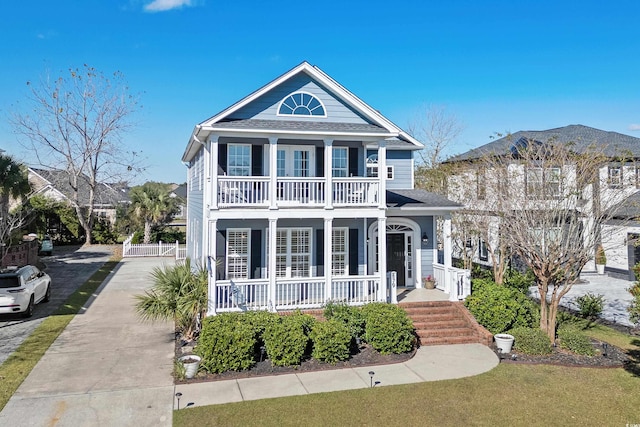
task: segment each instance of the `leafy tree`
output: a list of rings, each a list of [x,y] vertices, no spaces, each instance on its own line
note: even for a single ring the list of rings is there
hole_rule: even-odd
[[[10,156],[0,154],[0,260],[3,258],[11,243],[11,238],[14,232],[18,231],[25,223],[25,216],[22,207],[22,198],[29,193],[30,189],[27,172],[25,167],[17,162]],[[17,201],[15,209],[11,209],[11,203],[12,199]]]
[[[47,169],[63,172],[71,191],[69,199],[84,233],[86,243],[90,245],[95,221],[94,206],[107,201],[99,200],[100,193],[96,191],[100,182],[117,182],[122,180],[124,175],[140,170],[138,155],[135,151],[128,151],[120,138],[133,127],[132,116],[139,108],[137,98],[129,94],[122,73],[116,72],[110,77],[85,64],[81,69],[72,69],[56,79],[45,78],[36,84],[27,83],[30,89],[25,108],[18,104],[11,120],[16,132],[24,137],[23,145],[33,153],[39,163]]]
[[[144,243],[150,243],[152,228],[170,222],[173,215],[177,212],[178,208],[176,200],[170,196],[170,185],[157,182],[148,182],[140,186],[136,186],[131,189],[129,194],[131,201],[131,210],[134,216],[144,224]]]

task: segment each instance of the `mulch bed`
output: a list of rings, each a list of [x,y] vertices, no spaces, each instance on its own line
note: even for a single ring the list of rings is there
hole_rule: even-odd
[[[625,366],[632,361],[625,351],[615,346],[608,344],[605,355],[603,347],[603,342],[593,339],[592,342],[596,351],[595,356],[587,356],[575,354],[559,347],[554,347],[552,353],[548,355],[529,355],[518,352],[514,350],[509,354],[502,354],[494,347],[493,349],[500,359],[501,363],[546,364],[573,367],[612,368],[617,368]]]
[[[360,352],[352,356],[349,360],[333,364],[325,363],[314,359],[304,360],[300,366],[292,367],[284,367],[272,366],[270,360],[264,360],[257,363],[251,369],[239,372],[230,371],[218,374],[208,374],[201,372],[193,379],[175,380],[176,384],[180,384],[226,380],[317,371],[372,366],[384,364],[402,363],[412,358],[415,352],[400,354],[383,355],[366,345],[361,347]],[[619,348],[609,344],[605,356],[602,351],[602,341],[592,340],[597,354],[590,357],[572,353],[559,347],[554,347],[552,354],[539,356],[522,354],[514,350],[509,354],[501,354],[494,345],[493,349],[502,363],[525,364],[546,364],[573,367],[612,368],[627,367],[635,362],[627,353]],[[176,357],[189,353],[192,347],[188,346],[183,349],[179,344],[180,340],[176,340]]]
[[[385,364],[402,363],[412,358],[415,354],[415,350],[409,353],[399,354],[382,355],[367,345],[363,345],[358,353],[353,355],[350,359],[332,364],[321,362],[315,359],[311,359],[303,361],[300,366],[287,367],[273,366],[270,360],[264,360],[257,363],[250,369],[238,372],[232,371],[216,374],[208,374],[200,371],[195,378],[191,379],[180,380],[176,379],[175,383],[180,384],[226,380],[247,378],[308,372],[381,365]],[[183,354],[182,349],[177,344],[176,349],[176,358]]]

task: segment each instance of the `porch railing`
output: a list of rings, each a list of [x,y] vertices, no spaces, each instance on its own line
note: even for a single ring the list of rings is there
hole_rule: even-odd
[[[345,302],[350,305],[360,305],[378,300],[378,292],[380,284],[380,276],[347,276],[334,278],[331,282],[331,295],[328,299],[325,279],[322,277],[310,278],[280,279],[276,282],[275,301],[269,297],[269,279],[232,280],[216,281],[214,306],[216,312],[254,310],[286,310],[312,308],[319,308],[329,300]]]
[[[471,285],[470,272],[469,270],[452,267],[447,268],[441,264],[433,264],[434,273],[434,277],[436,281],[436,287],[448,294],[451,301],[458,301],[465,298],[471,294]]]
[[[261,206],[265,207],[270,205],[272,196],[269,192],[270,177],[238,177],[220,176],[218,180],[217,202],[219,207],[256,206]],[[325,191],[328,180],[321,177],[277,177],[276,182],[276,203],[280,206],[323,206],[327,203]],[[338,206],[376,206],[379,201],[379,182],[377,178],[349,177],[349,178],[332,178],[332,204]]]
[[[177,240],[175,243],[165,243],[161,242],[149,244],[132,244],[133,235],[131,235],[122,243],[122,257],[174,257],[178,260],[186,258],[186,248],[183,244],[182,247]]]

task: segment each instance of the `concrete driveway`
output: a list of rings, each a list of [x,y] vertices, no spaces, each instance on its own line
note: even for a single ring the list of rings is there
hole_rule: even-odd
[[[42,303],[36,306],[33,317],[25,319],[18,315],[0,314],[0,364],[8,358],[45,318],[52,314],[64,301],[111,257],[112,247],[95,245],[85,247],[71,246],[59,246],[54,249],[54,255],[40,258],[46,266],[45,270],[52,278],[52,294],[50,303]]]
[[[174,388],[172,375],[174,348],[174,331],[171,322],[141,323],[134,310],[134,295],[140,294],[150,285],[149,272],[156,266],[173,263],[171,259],[149,258],[145,259],[124,259],[100,288],[84,313],[76,316],[48,350],[0,413],[0,426],[171,426]]]

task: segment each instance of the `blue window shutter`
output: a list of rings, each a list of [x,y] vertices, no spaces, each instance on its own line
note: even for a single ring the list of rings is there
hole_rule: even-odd
[[[319,177],[324,177],[324,147],[316,147],[316,176]]]
[[[220,175],[220,169],[222,169],[223,173],[226,174],[228,169],[227,162],[227,144],[219,144],[218,147],[218,170]]]
[[[324,229],[316,229],[316,270],[317,268],[316,275],[319,276],[324,276]]]
[[[250,277],[253,279],[257,279],[261,278],[262,262],[262,230],[258,229],[257,230],[253,229],[255,230],[251,230],[251,267],[252,269]]]
[[[358,148],[356,147],[350,147],[348,153],[348,160],[349,172],[349,176],[358,176]]]
[[[252,160],[251,158],[252,164],[252,176],[263,176],[263,145],[252,145],[252,154],[251,152]]]

